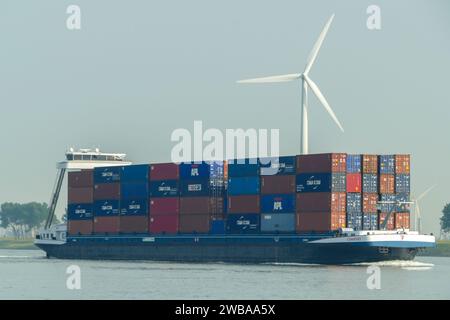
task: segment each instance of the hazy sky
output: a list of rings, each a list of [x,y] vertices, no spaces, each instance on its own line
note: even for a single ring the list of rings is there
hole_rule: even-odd
[[[434,183],[439,186],[422,201],[424,231],[438,233],[442,206],[450,199],[450,94],[449,85],[450,63],[450,1],[440,1],[236,1],[191,0],[187,1],[71,1],[51,0],[35,1],[5,0],[0,3],[0,106],[1,110],[0,141],[0,201],[48,201],[56,175],[55,163],[63,158],[67,147],[100,147],[103,151],[124,152],[136,163],[170,161],[170,133],[177,128],[192,128],[194,120],[203,120],[205,127],[226,128],[280,128],[281,154],[299,153],[300,113],[300,90],[298,82],[260,85],[237,85],[234,80],[257,76],[302,72],[308,55],[322,27],[333,12],[336,16],[310,75],[319,86],[344,126],[345,133],[340,132],[314,96],[310,100],[310,152],[387,153],[412,153],[412,191],[417,195]],[[81,30],[71,31],[66,28],[66,7],[75,3],[81,7]],[[381,7],[381,30],[371,31],[366,26],[366,9],[371,3]],[[67,201],[63,190],[62,205]]]

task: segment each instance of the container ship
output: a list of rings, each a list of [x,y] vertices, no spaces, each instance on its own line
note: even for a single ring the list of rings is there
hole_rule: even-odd
[[[412,260],[418,251],[435,245],[435,237],[410,230],[410,155],[380,155],[333,153],[287,156],[271,159],[245,159],[218,162],[133,164],[125,160],[125,154],[106,154],[95,150],[83,149],[66,153],[66,160],[58,164],[59,171],[52,197],[49,216],[44,229],[36,236],[35,245],[45,251],[48,257],[68,259],[145,260],[188,262],[285,263],[345,264],[391,260]],[[51,225],[66,170],[68,170],[67,223]]]

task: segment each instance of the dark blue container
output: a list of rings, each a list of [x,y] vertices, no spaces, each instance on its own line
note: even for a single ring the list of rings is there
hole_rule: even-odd
[[[226,226],[227,230],[227,233],[236,234],[240,234],[259,233],[260,229],[260,214],[229,214],[227,217],[227,222]]]
[[[128,182],[126,183],[122,182],[121,185],[121,199],[147,199],[149,195],[148,187],[148,183],[146,182]]]
[[[158,181],[150,181],[149,184],[150,193],[150,197],[175,197],[179,196],[180,192],[179,191],[179,181],[177,180],[160,180]]]
[[[395,155],[380,155],[379,158],[378,162],[379,166],[379,173],[382,174],[394,174],[395,172]]]
[[[361,193],[347,193],[347,213],[362,212],[362,198]]]
[[[305,173],[303,174],[298,174],[296,177],[296,192],[331,192],[331,173]]]
[[[108,183],[119,182],[120,180],[121,167],[119,166],[114,166],[110,167],[98,167],[94,168],[94,184],[101,183]]]
[[[255,176],[253,177],[233,177],[228,179],[228,195],[242,195],[259,194],[260,190],[260,176]]]
[[[296,174],[296,156],[281,156],[283,157],[273,158],[269,157],[265,158],[259,158],[260,166],[260,175],[292,175]]]
[[[410,175],[408,174],[397,174],[395,177],[395,192],[398,193],[410,193]]]
[[[180,179],[208,179],[210,176],[210,166],[209,164],[205,162],[200,162],[202,163],[182,163],[179,165]]]
[[[93,217],[93,205],[91,204],[68,204],[67,214],[68,220],[91,220]]]
[[[202,196],[201,197],[212,195],[211,194],[211,189],[210,180],[208,179],[196,179],[192,180],[181,180],[180,183],[180,195],[184,197]]]
[[[362,177],[362,191],[366,193],[377,193],[378,191],[378,178],[377,174],[363,174]]]
[[[237,159],[229,160],[228,163],[228,177],[239,177],[254,176],[258,176],[260,173],[260,167],[258,161],[259,160],[252,158],[254,159]]]
[[[99,200],[94,202],[94,216],[118,216],[120,211],[119,202],[119,200]]]
[[[261,214],[261,232],[275,233],[282,232],[294,232],[296,228],[296,213],[284,213],[280,214]]]
[[[121,174],[120,178],[121,182],[144,182],[148,181],[149,173],[149,167],[151,167],[147,164],[143,164],[145,165],[133,165],[125,166],[121,167]]]
[[[361,171],[361,155],[352,155],[348,154],[347,157],[346,163],[347,169],[347,173],[360,173]]]
[[[210,174],[209,176],[211,180],[223,180],[224,176],[224,162],[222,161],[212,161],[210,162],[206,162],[209,164],[209,168]]]
[[[296,200],[294,194],[281,194],[277,195],[261,195],[260,199],[260,203],[261,213],[290,213],[295,212],[295,207]]]
[[[212,220],[211,222],[210,229],[210,233],[213,234],[225,234],[226,232],[226,225],[224,220]]]
[[[126,216],[139,216],[148,215],[148,200],[146,199],[134,199],[132,200],[122,200],[120,204],[120,214]]]
[[[363,218],[363,230],[377,230],[378,228],[378,214],[376,213],[364,213]]]
[[[395,210],[396,205],[395,203],[397,199],[397,195],[395,194],[381,194],[380,199],[383,202],[387,201],[390,202],[394,202],[392,203],[384,203],[386,204],[381,203],[380,206],[380,211],[386,213],[392,211],[390,210]]]
[[[332,179],[331,184],[331,191],[336,192],[346,192],[346,174],[344,173],[332,173],[331,175]]]
[[[361,212],[348,212],[347,215],[347,226],[348,228],[352,228],[355,230],[362,230],[363,224],[363,213]]]

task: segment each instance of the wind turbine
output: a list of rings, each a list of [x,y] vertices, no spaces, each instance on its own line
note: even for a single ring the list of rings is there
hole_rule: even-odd
[[[310,88],[324,107],[334,121],[343,133],[344,129],[338,119],[318,87],[309,77],[309,72],[317,56],[326,35],[334,17],[334,13],[326,23],[315,44],[308,58],[306,66],[303,73],[298,73],[250,79],[237,81],[237,83],[265,83],[286,82],[301,79],[302,95],[302,109],[301,116],[302,114],[301,133],[301,154],[308,154],[308,118],[307,114],[308,98],[308,87]]]
[[[416,229],[420,234],[421,230],[421,215],[420,211],[419,200],[420,200],[427,195],[430,191],[436,187],[436,185],[434,185],[430,187],[417,197],[418,198],[413,199],[415,212],[415,225]]]

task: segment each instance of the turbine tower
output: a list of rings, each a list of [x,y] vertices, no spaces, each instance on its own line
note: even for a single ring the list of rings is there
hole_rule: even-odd
[[[436,185],[434,185],[430,187],[417,197],[418,198],[413,199],[415,212],[415,225],[416,229],[420,234],[422,227],[421,213],[420,211],[419,200],[420,200],[427,195],[430,191],[436,187]]]
[[[265,83],[286,82],[301,79],[302,97],[302,105],[301,114],[302,118],[301,127],[301,154],[308,154],[308,114],[307,116],[308,108],[308,87],[310,88],[324,107],[334,121],[343,133],[344,130],[341,124],[325,98],[316,84],[309,77],[309,72],[317,56],[326,35],[334,17],[334,13],[329,19],[319,36],[308,58],[306,66],[303,73],[290,74],[242,80],[237,81],[237,83]]]

